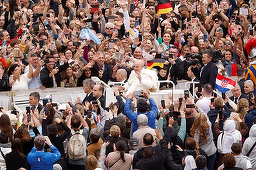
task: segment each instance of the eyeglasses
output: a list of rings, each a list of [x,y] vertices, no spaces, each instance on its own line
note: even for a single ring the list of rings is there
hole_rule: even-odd
[[[113,27],[106,27],[106,29],[111,29],[112,31]]]
[[[182,8],[182,10],[177,13],[181,13],[183,10]]]
[[[231,43],[230,42],[226,42],[225,45],[231,45]]]

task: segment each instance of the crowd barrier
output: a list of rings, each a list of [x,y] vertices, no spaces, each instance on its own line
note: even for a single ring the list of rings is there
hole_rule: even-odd
[[[30,105],[29,104],[29,94],[36,91],[40,94],[40,99],[50,96],[52,97],[52,101],[60,104],[65,103],[69,101],[71,101],[75,102],[78,97],[79,97],[83,100],[86,95],[84,92],[82,87],[76,87],[70,88],[58,87],[56,88],[48,88],[44,90],[39,89],[27,90],[18,91],[0,92],[0,106],[2,106],[6,108],[6,110],[12,110],[14,105],[20,111],[25,111],[25,107]],[[184,90],[187,90],[189,86],[189,81],[181,80],[179,80],[173,91],[171,90],[173,89],[166,90],[162,90],[155,92],[151,92],[151,96],[155,101],[157,105],[159,105],[161,100],[168,100],[168,98],[167,94],[172,92],[175,98],[182,97],[184,93]],[[116,102],[116,98],[115,97],[112,89],[106,84],[104,84],[106,88],[105,92],[106,100],[105,98],[106,104],[107,107],[111,102]],[[229,90],[226,95],[231,96],[232,94]],[[233,81],[237,79],[237,77],[232,77]]]

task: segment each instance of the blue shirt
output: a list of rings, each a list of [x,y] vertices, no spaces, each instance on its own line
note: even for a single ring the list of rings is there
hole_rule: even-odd
[[[51,145],[50,147],[53,153],[48,152],[44,152],[44,150],[37,150],[34,146],[31,151],[28,155],[27,157],[27,161],[28,161],[31,167],[31,170],[53,170],[53,164],[60,159],[61,155],[57,148],[55,146]]]
[[[142,113],[138,112],[140,113],[134,113],[130,108],[131,100],[130,98],[126,100],[126,103],[124,109],[124,114],[132,121],[133,125],[132,133],[134,133],[138,128],[137,117],[139,114],[143,114],[147,115],[148,119],[148,126],[154,129],[156,128],[155,125],[155,121],[158,113],[158,109],[156,104],[152,98],[149,98],[149,100],[151,107],[151,111],[149,112]]]

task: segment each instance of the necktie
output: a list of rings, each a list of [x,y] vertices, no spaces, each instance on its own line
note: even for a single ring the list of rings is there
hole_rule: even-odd
[[[234,103],[235,101],[235,104],[237,104],[238,98],[236,96]]]

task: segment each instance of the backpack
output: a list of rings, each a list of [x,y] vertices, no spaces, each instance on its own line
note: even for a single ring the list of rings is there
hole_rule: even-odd
[[[68,143],[68,153],[69,159],[75,160],[79,160],[87,158],[86,157],[86,152],[87,146],[85,137],[80,133],[83,131],[78,131],[74,132],[72,129],[72,135]]]

